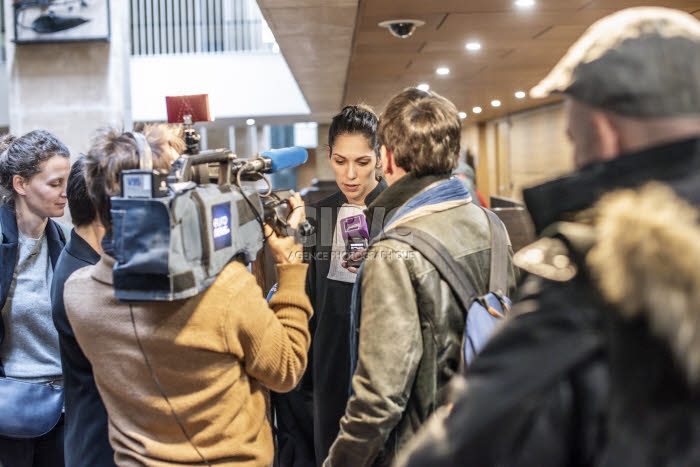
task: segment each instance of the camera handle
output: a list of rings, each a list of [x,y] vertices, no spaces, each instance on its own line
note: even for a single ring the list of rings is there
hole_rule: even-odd
[[[186,148],[185,154],[194,155],[199,153],[200,149],[200,145],[201,135],[198,134],[194,128],[193,123],[192,116],[188,114],[183,116],[183,131]]]

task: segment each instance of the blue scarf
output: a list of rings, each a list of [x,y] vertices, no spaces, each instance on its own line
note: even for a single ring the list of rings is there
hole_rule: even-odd
[[[415,195],[400,207],[396,213],[387,223],[380,234],[376,236],[370,244],[370,247],[382,239],[382,233],[389,230],[400,219],[421,208],[447,202],[466,200],[471,200],[470,194],[460,179],[452,178],[431,186]],[[359,269],[352,293],[350,312],[350,357],[351,381],[358,361],[359,329],[361,310],[361,285],[364,262]],[[352,387],[350,386],[348,394],[352,395]]]

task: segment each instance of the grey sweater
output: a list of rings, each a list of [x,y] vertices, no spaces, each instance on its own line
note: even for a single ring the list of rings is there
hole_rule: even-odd
[[[2,310],[2,317],[5,324],[5,337],[0,348],[0,359],[4,365],[5,373],[9,377],[31,381],[61,380],[61,366],[57,332],[53,323],[49,290],[53,274],[46,238],[44,234],[38,239],[27,238],[19,232],[19,250],[18,259],[8,297]]]

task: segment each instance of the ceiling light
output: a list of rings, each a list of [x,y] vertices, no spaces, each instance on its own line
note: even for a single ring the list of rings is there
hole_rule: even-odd
[[[501,101],[499,100],[492,100],[491,103],[492,106],[495,107],[500,107],[501,105]]]
[[[515,5],[520,8],[529,8],[534,6],[535,4],[535,0],[515,0]]]
[[[463,112],[459,112],[458,115],[460,119],[465,119],[467,117],[467,113],[462,111]]]
[[[514,94],[517,99],[522,99],[526,97],[526,93],[523,91],[518,91]]]
[[[430,89],[430,87],[429,85],[425,83],[422,83],[416,86],[419,90],[426,92]]]
[[[436,73],[439,75],[447,75],[450,73],[450,69],[446,67],[440,67],[436,69]]]
[[[482,47],[480,43],[478,42],[468,42],[467,44],[466,42],[465,48],[470,51],[477,51],[481,49]]]
[[[472,112],[476,114],[480,114],[482,112],[482,108],[477,106],[472,109]]]
[[[255,120],[251,118],[250,118],[246,120],[246,125],[251,126],[255,125]]]

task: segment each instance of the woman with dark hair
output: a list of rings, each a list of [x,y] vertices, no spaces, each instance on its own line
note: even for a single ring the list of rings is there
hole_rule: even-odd
[[[309,264],[307,279],[307,291],[314,309],[314,315],[309,324],[313,338],[307,371],[297,390],[284,394],[272,394],[278,422],[278,445],[277,462],[280,467],[299,467],[322,463],[338,432],[340,419],[344,412],[347,400],[350,377],[349,343],[350,325],[349,314],[351,297],[357,270],[347,268],[344,259],[346,249],[339,221],[350,216],[363,214],[364,210],[387,186],[381,177],[377,132],[378,118],[370,107],[363,105],[345,106],[332,120],[328,136],[328,157],[339,191],[307,207],[307,219],[316,226],[315,243],[304,248],[305,262]]]
[[[321,464],[338,432],[340,419],[344,412],[347,400],[350,377],[349,343],[350,323],[350,302],[356,274],[344,267],[343,260],[346,249],[339,221],[350,216],[363,214],[364,209],[386,188],[386,184],[377,173],[380,166],[377,132],[378,118],[371,108],[363,105],[353,105],[344,107],[331,121],[328,138],[328,157],[339,190],[335,193],[307,208],[307,218],[316,223],[315,245],[305,248],[305,261],[309,263],[307,290],[316,314],[310,324],[313,334],[309,369],[297,394],[290,394],[290,398],[301,398],[313,390],[313,446],[317,465]],[[291,401],[296,407],[291,408],[298,412],[303,401]],[[304,430],[304,423],[297,423],[297,430]],[[298,439],[302,434],[296,433]]]
[[[69,150],[51,133],[37,129],[17,138],[8,135],[0,143],[0,187],[3,192],[3,202],[0,206],[0,224],[2,231],[0,250],[0,302],[2,310],[0,325],[0,376],[33,383],[63,384],[57,332],[53,324],[49,291],[55,265],[65,243],[64,228],[49,218],[63,216],[66,203],[66,185],[70,169]],[[49,432],[35,438],[0,437],[0,465],[18,467],[63,466],[63,423],[60,419]]]

